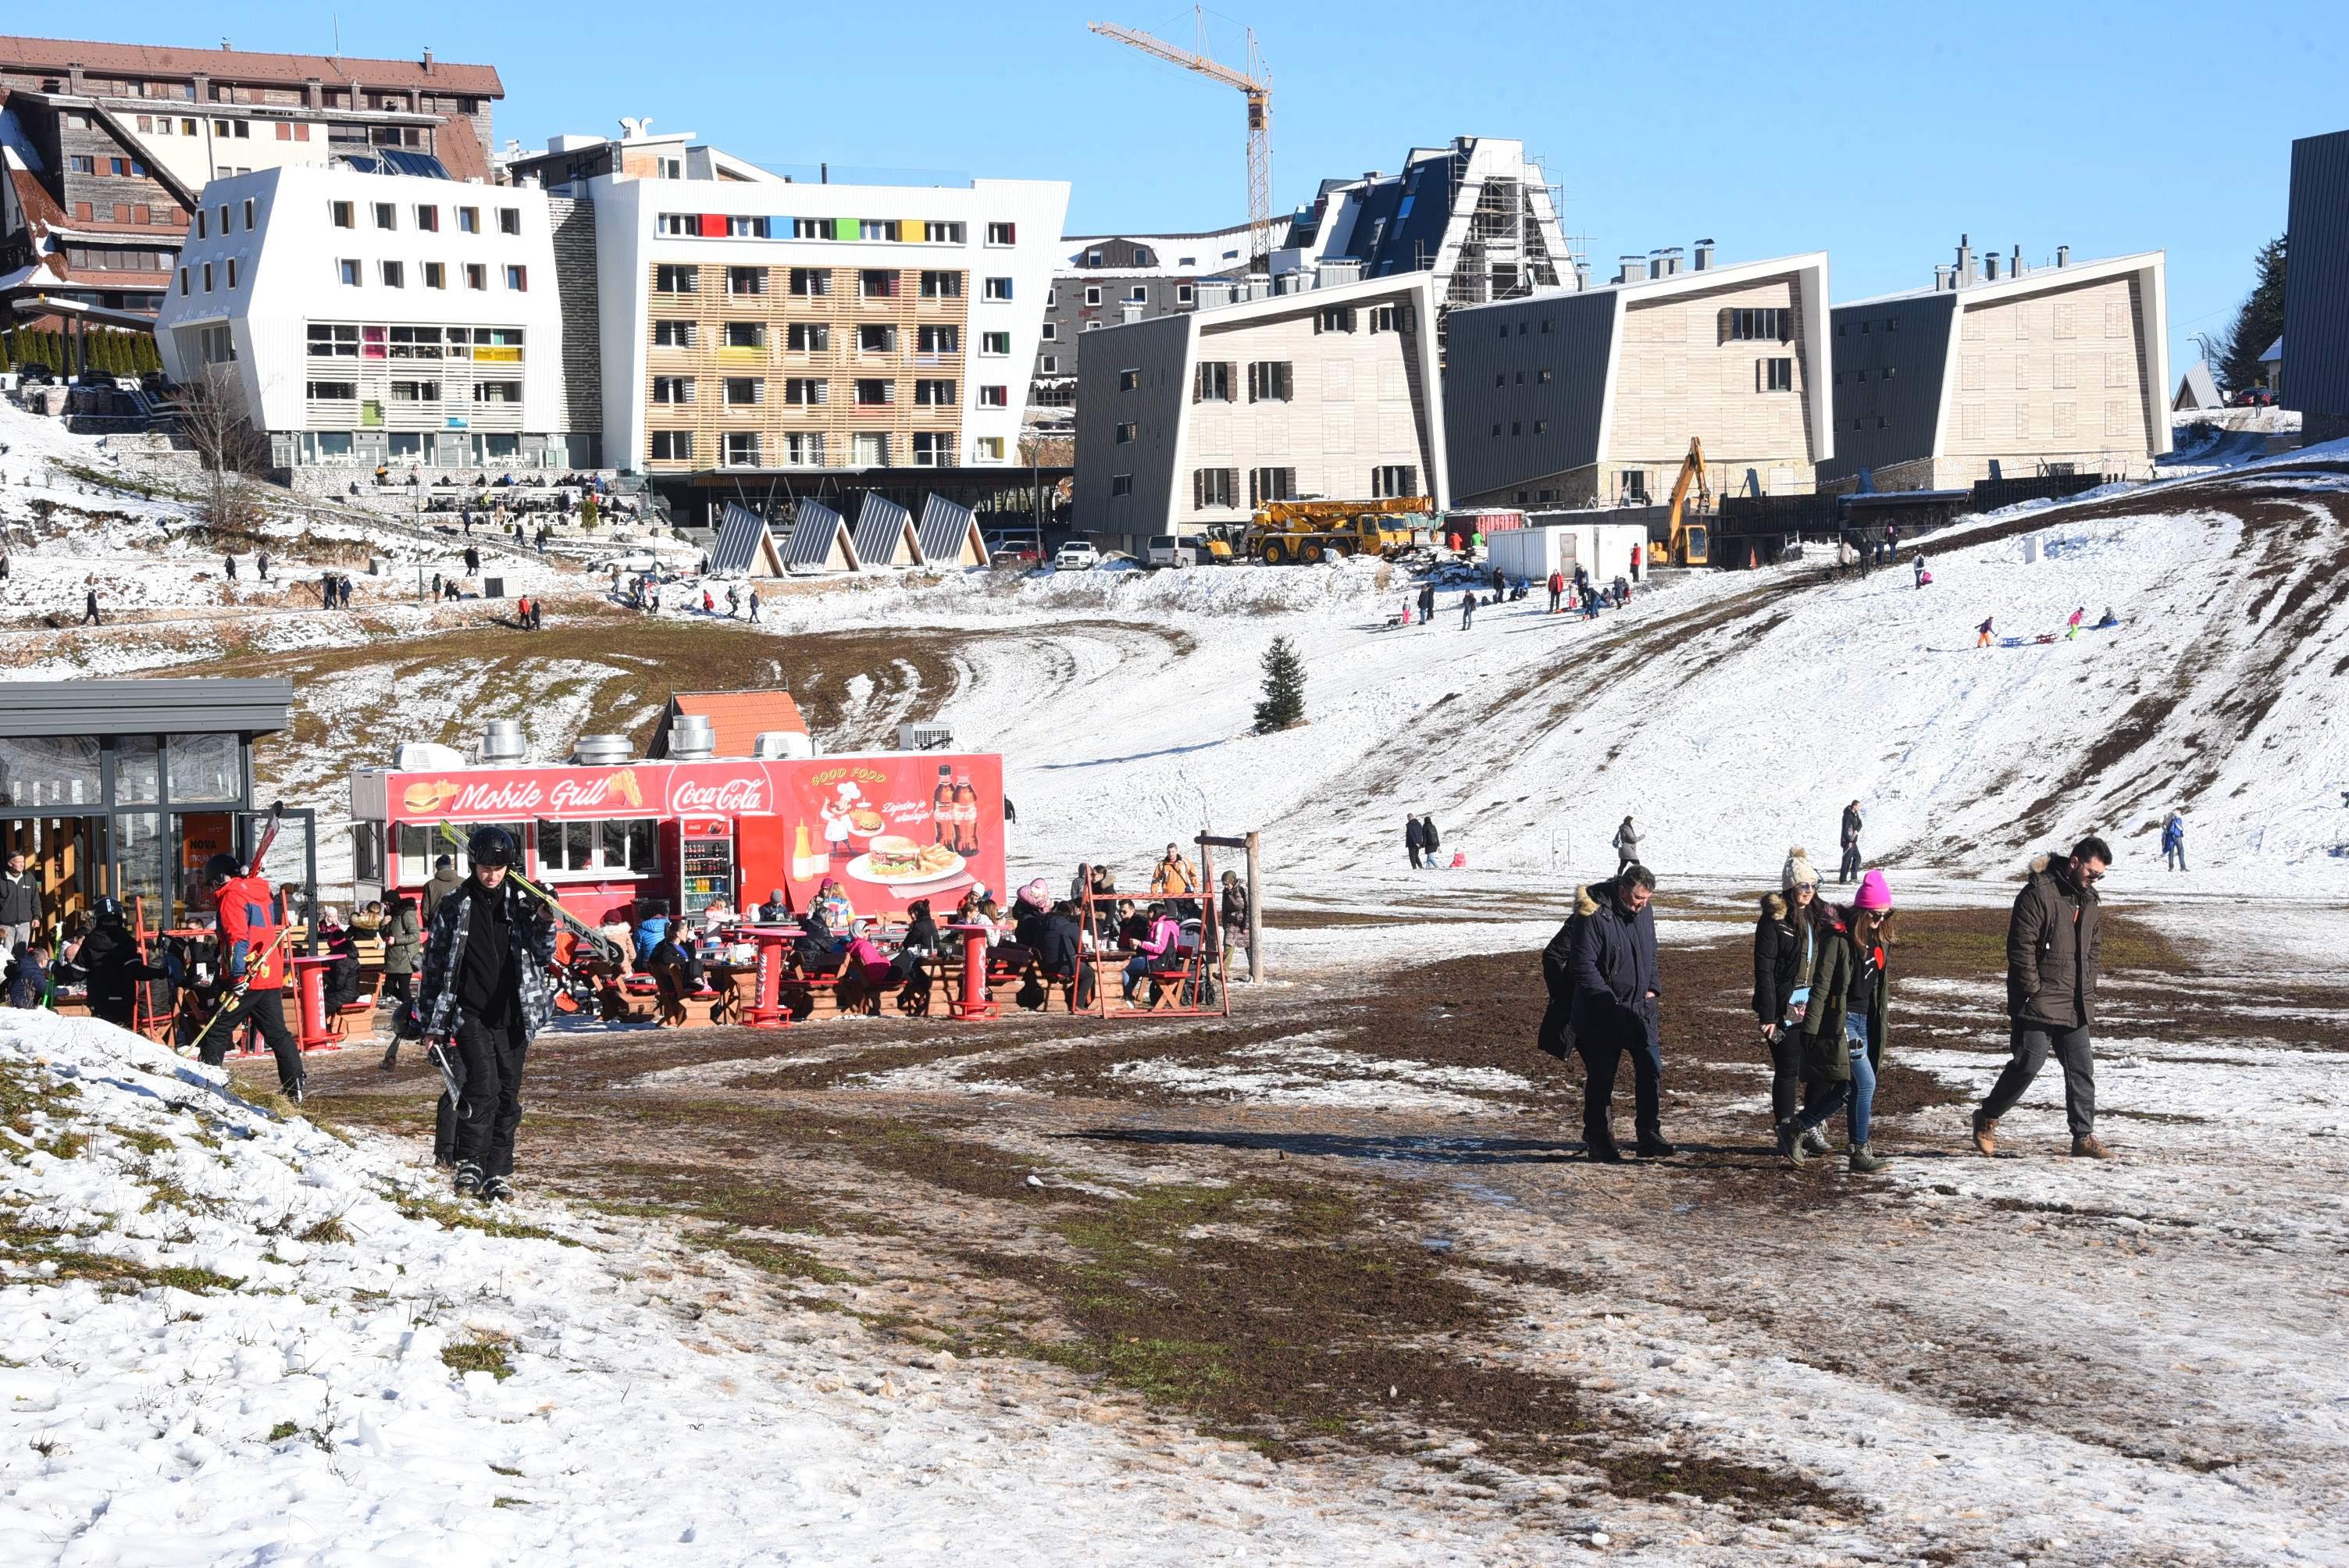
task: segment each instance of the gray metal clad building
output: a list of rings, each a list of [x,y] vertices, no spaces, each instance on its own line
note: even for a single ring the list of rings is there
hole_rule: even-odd
[[[1826,329],[1828,259],[1823,253],[1718,266],[1704,241],[1691,269],[1681,269],[1677,252],[1662,252],[1661,272],[1651,275],[1649,258],[1629,255],[1612,284],[1452,309],[1444,388],[1452,499],[1456,506],[1581,506],[1637,502],[1670,487],[1695,438],[1702,438],[1713,488],[1724,492],[1751,469],[1771,494],[1811,490],[1816,464],[1834,450],[1826,396],[1832,356]]]
[[[2169,449],[2165,258],[2159,251],[2097,260],[2075,260],[2058,246],[2053,264],[2027,266],[2020,252],[1980,255],[1962,238],[1951,261],[1936,266],[1931,286],[1839,304],[1832,311],[1832,456],[1820,460],[1817,480],[1824,488],[1856,489],[1863,468],[1878,490],[1960,488],[1987,477],[1994,461],[2007,478],[2049,470],[2149,477],[2153,457]]]
[[[1164,531],[1173,501],[1185,376],[1195,316],[1189,313],[1135,322],[1100,333],[1079,367],[1074,511],[1079,528],[1089,534],[1129,541]],[[1129,438],[1121,438],[1121,427],[1132,427]]]
[[[2285,370],[2281,406],[2303,414],[2303,439],[2316,441],[2349,436],[2349,129],[2296,139],[2292,145],[2289,217],[2290,263],[2287,270],[2284,332]]]

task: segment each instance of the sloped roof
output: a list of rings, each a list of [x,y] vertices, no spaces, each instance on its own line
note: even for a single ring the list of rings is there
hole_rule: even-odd
[[[666,755],[670,729],[678,715],[689,715],[709,718],[715,735],[715,756],[731,758],[749,757],[757,734],[771,731],[810,732],[803,717],[788,690],[777,689],[673,694],[647,752],[656,758]]]
[[[2283,356],[2283,339],[2281,335],[2260,356],[2260,364],[2282,362]]]
[[[2222,401],[2207,361],[2199,361],[2184,373],[2173,400],[2172,408],[2214,408],[2220,407]]]
[[[917,531],[917,542],[924,562],[935,565],[959,562],[965,555],[976,524],[972,509],[932,493],[926,498]],[[979,563],[984,563],[983,549]]]
[[[870,490],[864,495],[854,535],[854,549],[859,563],[865,566],[891,566],[912,554],[906,548],[912,516],[905,507]]]
[[[854,570],[854,545],[841,514],[823,503],[812,500],[801,500],[797,504],[792,530],[782,548],[785,567],[828,568],[834,564],[835,552],[845,549],[848,569]]]
[[[730,500],[723,509],[716,541],[709,553],[711,573],[719,575],[746,574],[761,566],[780,569],[780,558],[764,516],[749,508]]]
[[[502,98],[502,83],[493,67],[441,61],[404,60],[196,48],[0,35],[0,65],[63,72],[75,66],[98,74],[170,77],[205,74],[233,81],[264,80],[299,86],[313,77],[326,84],[432,90]]]

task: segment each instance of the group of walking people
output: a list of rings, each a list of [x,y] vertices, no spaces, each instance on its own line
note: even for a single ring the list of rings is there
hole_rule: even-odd
[[[1826,1131],[1841,1116],[1850,1171],[1874,1174],[1891,1163],[1872,1146],[1873,1106],[1889,1044],[1897,921],[1892,886],[1882,868],[1866,870],[1847,904],[1829,902],[1806,852],[1797,846],[1785,859],[1778,890],[1763,896],[1754,934],[1752,1014],[1771,1068],[1771,1130],[1778,1155],[1794,1163],[1833,1151]],[[1542,954],[1547,1001],[1537,1045],[1560,1060],[1578,1058],[1584,1073],[1583,1142],[1593,1161],[1621,1161],[1611,1110],[1615,1081],[1626,1055],[1634,1069],[1634,1151],[1656,1159],[1676,1152],[1661,1127],[1661,986],[1653,922],[1654,872],[1628,854],[1613,878],[1576,890],[1574,910]],[[2062,1067],[2071,1155],[2095,1160],[2113,1157],[2096,1134],[2091,1038],[2100,959],[2099,884],[2113,860],[2106,841],[2090,834],[2064,851],[2036,856],[2010,913],[2005,944],[2010,1059],[1971,1119],[1971,1146],[1985,1157],[1997,1152],[1999,1126],[2053,1056]],[[1857,802],[1846,811],[1847,861],[1856,852]]]

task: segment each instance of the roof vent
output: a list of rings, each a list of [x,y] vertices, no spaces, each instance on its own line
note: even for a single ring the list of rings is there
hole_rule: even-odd
[[[464,768],[468,761],[458,748],[436,742],[407,741],[395,746],[391,768],[397,771],[446,771]]]
[[[714,756],[716,749],[716,736],[713,723],[706,715],[678,714],[672,723],[668,742],[668,757],[679,760],[701,760]]]
[[[616,766],[633,760],[633,746],[626,735],[581,735],[574,743],[571,759],[575,763],[591,766]]]
[[[1682,270],[1683,253],[1681,247],[1668,247],[1654,253],[1658,258],[1657,276],[1677,276]]]
[[[516,762],[528,758],[528,745],[521,722],[512,719],[496,719],[489,722],[482,734],[480,746],[481,759],[484,762]]]
[[[1975,282],[1975,267],[1974,253],[1971,246],[1969,235],[1961,234],[1957,253],[1953,273],[1954,287],[1964,288]]]
[[[2069,256],[2069,245],[2058,245],[2056,252],[2055,265],[2060,268],[2068,265]]]
[[[1983,259],[1985,281],[1994,283],[2001,280],[2002,257],[1996,253],[1987,253]]]
[[[1696,242],[1693,250],[1693,270],[1701,272],[1710,270],[1713,265],[1716,242],[1709,237]]]
[[[1645,281],[1649,278],[1648,261],[1646,256],[1627,254],[1619,257],[1619,272],[1615,283],[1621,284]]]
[[[759,759],[804,758],[816,755],[812,738],[803,731],[761,731],[754,737],[751,756]]]
[[[1341,286],[1359,282],[1361,275],[1361,262],[1353,258],[1325,259],[1318,267],[1318,286],[1323,288]]]
[[[1934,272],[1934,292],[1941,292],[1954,287],[1952,281],[1953,266],[1948,263],[1935,265]]]

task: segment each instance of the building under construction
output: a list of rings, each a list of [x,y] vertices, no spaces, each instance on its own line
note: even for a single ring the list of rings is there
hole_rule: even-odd
[[[1356,179],[1325,180],[1313,201],[1292,215],[1283,246],[1271,256],[1272,273],[1309,271],[1328,261],[1352,259],[1365,279],[1417,271],[1432,272],[1439,312],[1520,297],[1537,291],[1583,286],[1557,216],[1557,198],[1538,163],[1529,160],[1517,139],[1462,136],[1443,148],[1414,148],[1396,175],[1370,171]]]

